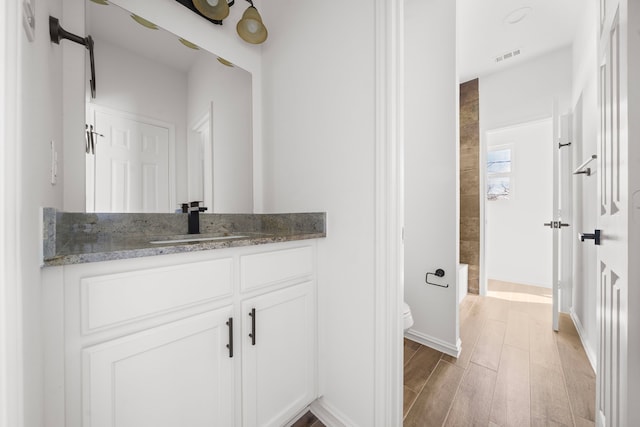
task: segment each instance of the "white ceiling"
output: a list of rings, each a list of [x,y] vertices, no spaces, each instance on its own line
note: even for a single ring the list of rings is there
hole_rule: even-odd
[[[457,0],[458,28],[458,63],[460,82],[467,81],[526,61],[543,54],[571,44],[579,23],[583,15],[581,6],[585,0]],[[517,24],[505,23],[505,18],[512,12],[523,7],[531,8],[529,14]],[[497,63],[495,57],[520,48],[522,54]]]
[[[131,13],[113,4],[105,5],[97,4],[91,1],[86,1],[87,13],[87,33],[92,35],[97,40],[105,40],[112,44],[136,53],[151,60],[161,63],[186,73],[200,56],[210,54],[206,51],[188,48],[179,41],[179,37],[161,28],[154,30],[142,26],[131,18]],[[96,58],[100,52],[96,51]]]

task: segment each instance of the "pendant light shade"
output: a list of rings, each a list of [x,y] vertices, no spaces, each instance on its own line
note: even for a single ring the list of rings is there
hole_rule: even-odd
[[[224,19],[229,15],[229,6],[226,0],[193,0],[193,4],[200,13],[209,19],[222,21]]]
[[[262,43],[266,40],[268,35],[267,30],[263,23],[260,15],[254,6],[250,6],[243,14],[242,18],[237,25],[237,31],[240,37],[246,42],[254,44],[258,44]]]

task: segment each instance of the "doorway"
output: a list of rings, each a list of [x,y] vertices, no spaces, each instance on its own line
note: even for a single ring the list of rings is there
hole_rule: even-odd
[[[553,133],[553,122],[551,118],[539,120],[488,131],[486,135],[485,164],[482,168],[484,175],[485,223],[485,261],[486,277],[491,280],[552,288],[552,233],[542,228],[542,224],[551,216],[553,209],[553,158],[550,143]]]

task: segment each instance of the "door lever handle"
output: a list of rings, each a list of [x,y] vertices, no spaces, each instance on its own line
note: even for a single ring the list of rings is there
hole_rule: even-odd
[[[559,229],[563,227],[568,227],[571,225],[567,223],[563,223],[560,221],[552,221],[548,223],[544,223],[544,226],[549,227],[553,229]]]
[[[589,233],[580,233],[580,239],[583,243],[586,240],[594,240],[594,244],[596,245],[600,245],[601,241],[601,230],[597,229],[595,229],[593,234]]]

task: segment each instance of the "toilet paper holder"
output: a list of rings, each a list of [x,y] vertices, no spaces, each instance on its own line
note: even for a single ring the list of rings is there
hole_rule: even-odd
[[[429,280],[429,276],[432,275],[440,278],[445,276],[445,272],[443,269],[439,268],[434,272],[428,272],[426,273],[425,282],[428,284],[444,288],[448,288],[450,284],[443,285],[436,283],[430,282]]]

